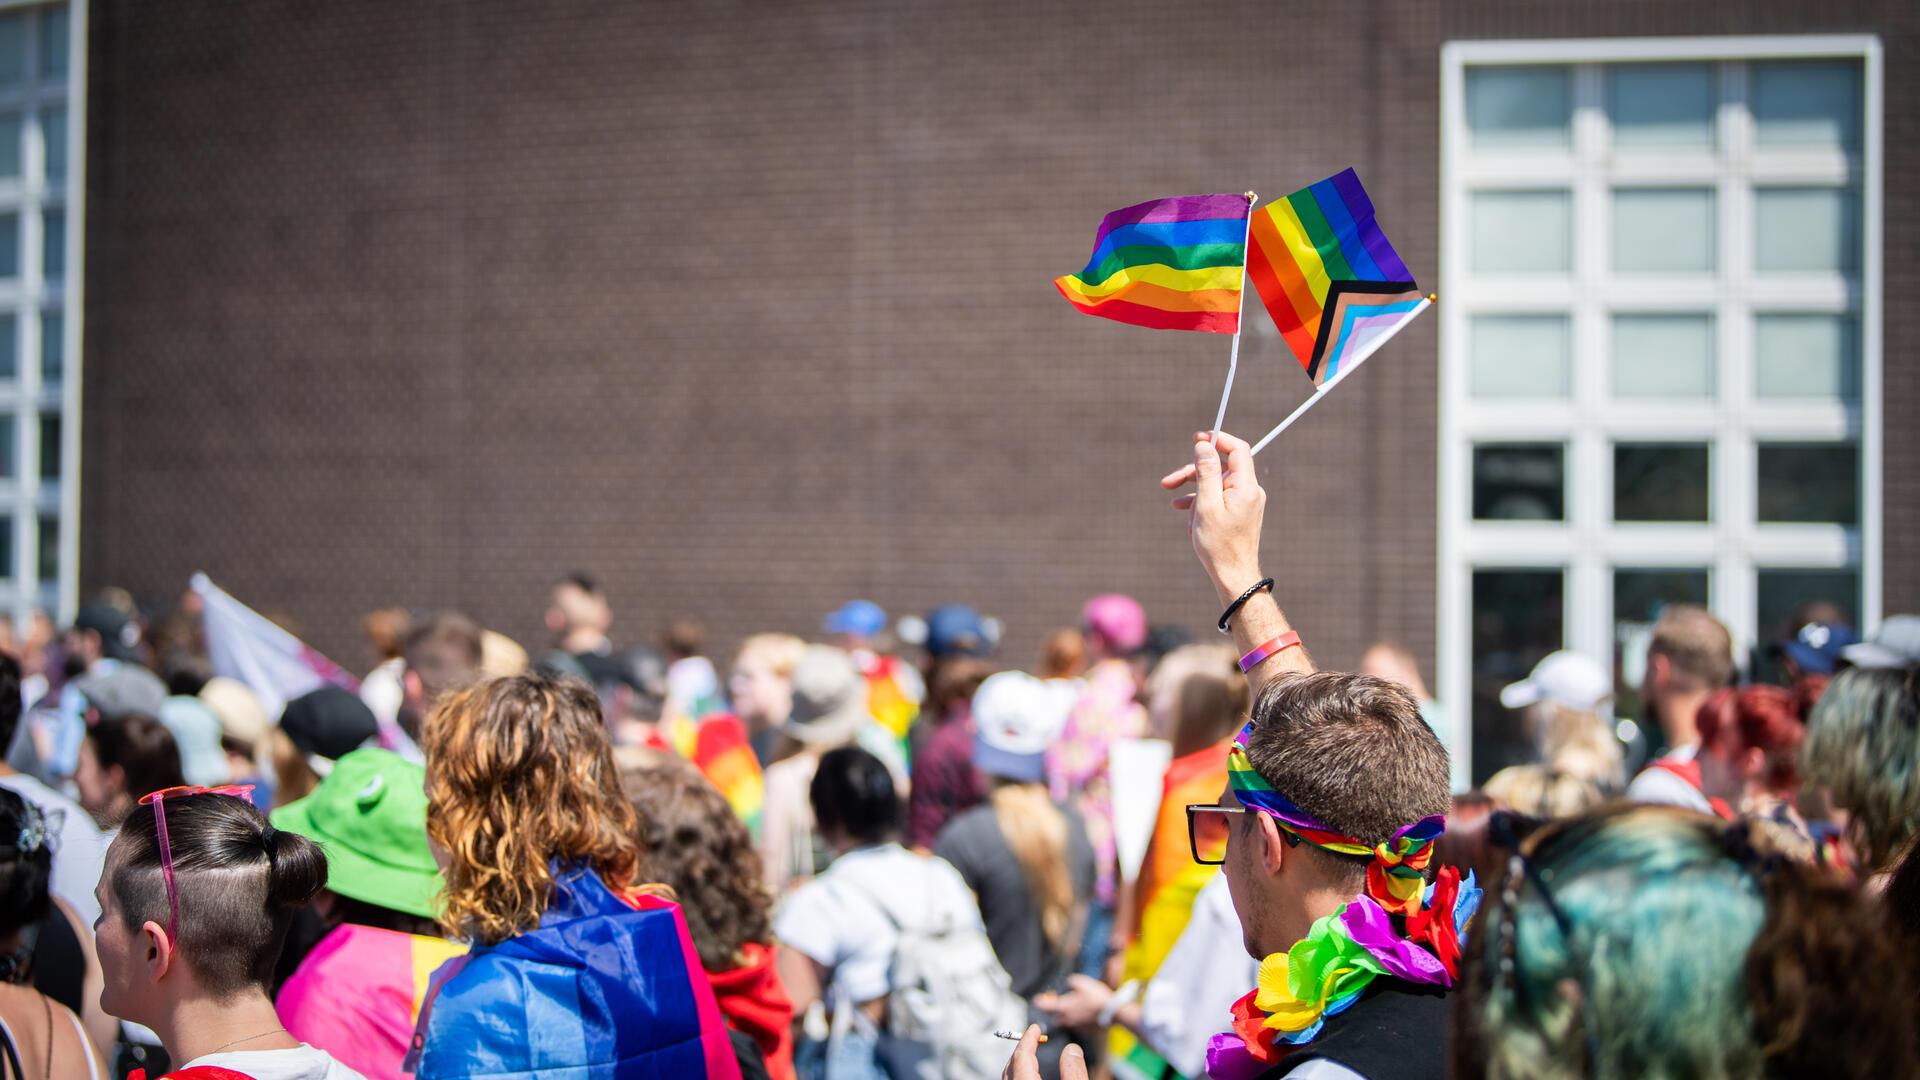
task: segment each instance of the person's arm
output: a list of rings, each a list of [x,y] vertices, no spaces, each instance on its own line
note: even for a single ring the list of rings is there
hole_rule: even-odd
[[[792,1003],[793,1009],[793,1021],[797,1026],[813,1004],[821,999],[826,977],[824,969],[813,959],[800,951],[781,943],[776,947],[775,966],[776,972]]]
[[[1260,569],[1260,540],[1267,495],[1257,481],[1251,447],[1243,440],[1222,432],[1215,443],[1209,433],[1196,433],[1192,449],[1194,460],[1162,479],[1162,487],[1173,492],[1193,483],[1195,490],[1175,497],[1173,508],[1189,512],[1193,548],[1212,583],[1222,609],[1265,576]],[[1243,655],[1293,630],[1275,596],[1277,585],[1250,598],[1231,619],[1230,628],[1237,651]],[[1265,684],[1288,674],[1313,672],[1314,667],[1303,644],[1272,655],[1247,673],[1255,697]]]
[[[85,924],[75,909],[64,900],[56,897],[53,902],[72,929],[83,955],[84,969],[82,988],[83,1000],[82,1025],[97,1052],[108,1052],[114,1046],[119,1030],[119,1021],[100,1007],[100,996],[103,985],[103,975],[98,959],[93,929]]]

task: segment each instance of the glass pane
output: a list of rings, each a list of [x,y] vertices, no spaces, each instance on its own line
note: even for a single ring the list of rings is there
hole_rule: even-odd
[[[1533,271],[1569,271],[1571,264],[1571,194],[1563,190],[1538,191],[1479,191],[1472,194],[1471,217],[1472,223],[1471,254],[1472,270],[1489,273],[1513,273]]]
[[[0,114],[0,179],[16,180],[21,177],[23,170],[22,118],[19,113]]]
[[[60,381],[63,371],[63,334],[64,322],[62,312],[49,311],[42,313],[40,355],[42,381],[46,383],[56,383]]]
[[[1677,188],[1673,189],[1619,189],[1614,192],[1612,211],[1612,267],[1625,272],[1709,272],[1715,265],[1714,192],[1710,189]]]
[[[1525,677],[1539,660],[1562,646],[1562,570],[1523,570],[1475,570],[1472,583],[1472,781],[1476,786],[1500,768],[1533,760],[1534,750],[1523,728],[1520,714],[1500,706],[1500,689]]]
[[[0,86],[13,87],[23,82],[26,76],[26,56],[28,40],[27,23],[29,16],[26,12],[16,11],[0,15]]]
[[[41,582],[53,582],[58,580],[59,550],[58,523],[54,517],[41,516],[38,521],[38,577]]]
[[[12,579],[14,575],[14,560],[15,542],[12,517],[0,514],[0,579]]]
[[[1623,717],[1641,716],[1640,688],[1644,680],[1646,653],[1654,623],[1668,604],[1687,603],[1705,606],[1709,603],[1709,573],[1704,569],[1653,569],[1633,568],[1614,571],[1613,600],[1616,712]],[[1659,738],[1657,729],[1644,732],[1648,738]]]
[[[1662,314],[1656,315],[1615,315],[1612,324],[1612,391],[1618,397],[1687,398],[1711,397],[1714,391],[1712,319],[1707,315]]]
[[[12,379],[18,376],[18,353],[19,347],[17,318],[13,313],[0,314],[0,379]]]
[[[1774,314],[1755,317],[1755,394],[1763,398],[1819,398],[1853,400],[1859,397],[1859,349],[1856,323],[1851,317],[1838,315]]]
[[[1608,110],[1615,144],[1624,147],[1710,146],[1717,98],[1713,69],[1706,64],[1648,64],[1618,66],[1608,69]]]
[[[1809,146],[1853,149],[1859,146],[1862,123],[1861,70],[1857,62],[1837,60],[1756,62],[1750,66],[1750,105],[1754,120],[1756,140],[1761,146]]]
[[[44,481],[56,481],[60,478],[61,454],[61,416],[56,413],[44,413],[40,415],[39,434],[39,476]]]
[[[67,128],[67,110],[63,108],[51,108],[40,114],[45,150],[45,174],[49,181],[57,182],[65,179],[67,168],[68,133]]]
[[[13,479],[17,477],[16,417],[12,414],[0,414],[0,479]]]
[[[1467,120],[1475,148],[1548,148],[1570,146],[1571,91],[1568,67],[1477,67],[1467,69],[1465,85]]]
[[[1500,444],[1478,445],[1473,448],[1473,517],[1482,520],[1558,521],[1564,519],[1564,447],[1557,443],[1543,444]]]
[[[17,213],[0,214],[0,278],[14,278],[19,276],[19,250],[20,246],[19,217]]]
[[[41,9],[41,18],[39,26],[40,75],[43,80],[65,79],[69,69],[69,10],[63,5]]]
[[[1637,443],[1614,446],[1614,519],[1618,521],[1667,522],[1680,521],[1705,522],[1709,516],[1709,452],[1706,444],[1669,444]]]
[[[64,211],[46,211],[43,215],[43,274],[48,279],[58,279],[64,276],[66,236],[66,220]]]
[[[1763,271],[1849,271],[1857,268],[1860,244],[1856,196],[1852,190],[1840,188],[1756,188],[1756,267]]]
[[[1478,397],[1539,398],[1565,398],[1570,390],[1571,344],[1570,319],[1557,315],[1483,315],[1473,317],[1470,324],[1470,362],[1472,393]]]
[[[1857,445],[1850,444],[1761,444],[1758,448],[1758,521],[1767,522],[1820,523],[1851,525],[1858,523],[1859,458]]]

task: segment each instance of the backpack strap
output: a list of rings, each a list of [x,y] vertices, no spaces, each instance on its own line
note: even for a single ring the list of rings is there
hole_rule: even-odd
[[[1697,760],[1680,761],[1665,756],[1648,764],[1648,769],[1656,769],[1681,779],[1704,798],[1717,816],[1727,821],[1735,820],[1737,815],[1724,800],[1705,794],[1700,765]]]

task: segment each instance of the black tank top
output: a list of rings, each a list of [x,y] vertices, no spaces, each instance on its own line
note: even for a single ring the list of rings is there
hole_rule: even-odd
[[[1306,1061],[1320,1058],[1340,1064],[1371,1080],[1446,1080],[1451,1038],[1450,1003],[1444,988],[1411,984],[1396,978],[1376,978],[1360,1001],[1340,1015],[1329,1019],[1320,1036],[1262,1076],[1261,1080],[1275,1080]]]

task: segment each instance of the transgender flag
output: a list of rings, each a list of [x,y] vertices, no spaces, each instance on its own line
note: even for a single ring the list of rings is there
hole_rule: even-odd
[[[202,601],[204,630],[214,674],[238,680],[253,690],[275,723],[287,702],[330,683],[357,692],[358,684],[352,675],[282,628],[214,585],[204,573],[196,573],[190,581],[191,589]]]

